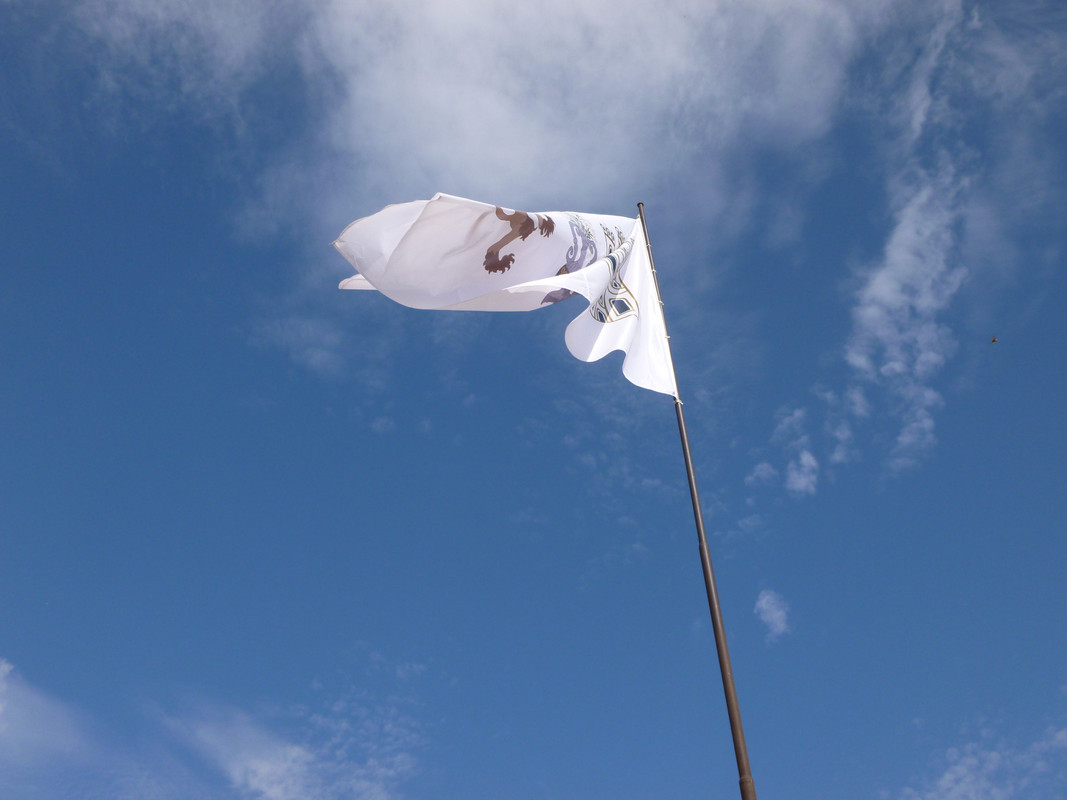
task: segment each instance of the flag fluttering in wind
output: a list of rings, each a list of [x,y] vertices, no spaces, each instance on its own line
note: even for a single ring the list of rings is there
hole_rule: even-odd
[[[572,355],[587,362],[597,360],[616,349],[624,351],[623,373],[633,384],[677,397],[677,388],[661,304],[641,222],[635,218],[562,212],[528,213],[438,193],[433,199],[393,205],[349,225],[334,244],[359,273],[339,284],[342,289],[373,289],[404,305],[422,309],[504,311],[529,311],[581,294],[590,305],[566,327],[565,340]]]

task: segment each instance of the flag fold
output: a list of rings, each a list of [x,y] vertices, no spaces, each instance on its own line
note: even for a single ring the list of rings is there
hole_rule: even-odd
[[[641,222],[627,217],[559,212],[528,213],[438,193],[433,199],[393,205],[349,225],[333,244],[358,272],[340,283],[340,288],[377,290],[394,301],[418,309],[530,311],[580,294],[589,302],[588,308],[568,325],[564,338],[571,354],[584,361],[595,361],[615,350],[624,350],[623,375],[635,385],[676,397],[677,389],[663,314]]]

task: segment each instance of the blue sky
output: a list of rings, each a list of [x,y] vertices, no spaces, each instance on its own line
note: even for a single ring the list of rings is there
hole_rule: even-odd
[[[736,778],[671,400],[626,383],[616,357],[584,365],[564,348],[568,303],[526,315],[412,311],[374,295],[335,289],[352,271],[329,244],[353,218],[440,191],[516,208],[631,215],[645,202],[702,494],[757,790],[761,799],[1031,800],[1067,797],[1066,285],[1067,13],[1055,2],[761,0],[669,3],[309,2],[302,0],[5,0],[0,3],[0,168],[5,281],[0,303],[0,788],[3,798],[213,799],[632,798],[737,796]]]

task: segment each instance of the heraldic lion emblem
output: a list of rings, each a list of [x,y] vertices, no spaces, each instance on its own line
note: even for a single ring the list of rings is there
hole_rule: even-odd
[[[515,211],[509,215],[503,208],[496,206],[496,217],[509,224],[509,231],[487,249],[483,265],[488,273],[505,272],[514,264],[515,256],[512,252],[501,256],[501,251],[517,239],[524,241],[536,230],[544,237],[550,237],[554,231],[555,225],[551,218],[537,214],[531,215],[522,211]]]

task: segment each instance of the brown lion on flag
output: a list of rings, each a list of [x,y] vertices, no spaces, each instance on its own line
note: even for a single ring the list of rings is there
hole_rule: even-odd
[[[500,251],[517,239],[524,241],[537,229],[543,237],[549,237],[554,231],[554,223],[551,218],[537,214],[531,215],[522,211],[515,211],[509,215],[503,208],[496,206],[496,217],[502,221],[509,222],[510,231],[488,248],[482,265],[488,273],[505,272],[510,269],[514,262],[516,256],[512,253],[501,256]]]

